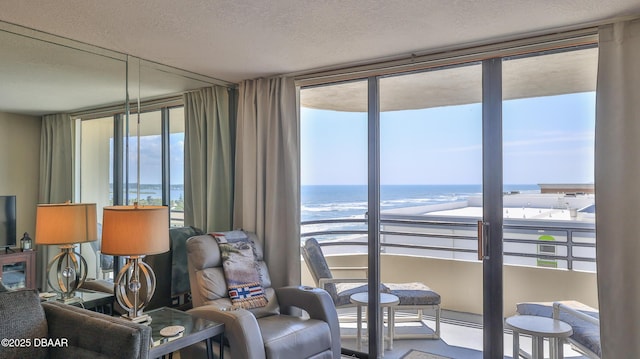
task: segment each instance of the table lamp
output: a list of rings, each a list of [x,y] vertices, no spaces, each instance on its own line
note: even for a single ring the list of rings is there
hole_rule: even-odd
[[[142,260],[145,255],[159,254],[169,250],[169,221],[168,206],[140,206],[136,204],[132,206],[118,206],[104,207],[103,212],[102,237],[102,253],[117,256],[125,256],[127,260],[125,265],[119,272],[115,281],[115,291],[117,301],[128,313],[122,316],[136,322],[143,322],[150,319],[143,311],[155,292],[156,280],[155,275],[151,267]]]
[[[87,277],[87,264],[85,259],[78,253],[74,251],[75,244],[88,242],[97,240],[97,225],[96,204],[77,203],[73,204],[68,202],[63,204],[38,204],[36,215],[36,232],[35,236],[36,244],[47,245],[60,245],[61,252],[54,257],[48,265],[47,270],[48,284],[56,292],[60,294],[63,301],[70,301],[74,299],[74,292],[81,287]],[[54,264],[57,270],[52,271]]]

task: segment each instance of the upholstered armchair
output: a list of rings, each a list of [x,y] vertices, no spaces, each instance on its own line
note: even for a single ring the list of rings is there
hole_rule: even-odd
[[[19,358],[78,358],[82,359],[111,358],[127,358],[131,359],[148,358],[151,344],[151,327],[68,305],[57,302],[41,302],[36,290],[18,290],[12,291],[0,292],[0,336],[3,340],[3,344],[0,348],[0,359]]]
[[[322,289],[306,287],[290,287],[276,288],[272,287],[267,267],[263,259],[262,247],[254,234],[247,234],[255,246],[255,262],[268,302],[266,306],[250,309],[243,309],[232,305],[223,268],[223,262],[218,242],[210,235],[201,235],[190,238],[187,243],[188,268],[194,308],[188,312],[225,324],[225,337],[228,341],[230,356],[234,359],[289,358],[340,358],[340,331],[336,309],[329,294]],[[301,316],[295,315],[296,309],[301,309],[308,314]]]

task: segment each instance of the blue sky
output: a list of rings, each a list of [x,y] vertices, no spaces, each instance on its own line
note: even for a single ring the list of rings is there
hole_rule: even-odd
[[[593,183],[593,141],[595,122],[595,92],[505,101],[503,107],[504,184],[568,183]],[[383,184],[481,184],[481,104],[464,105],[415,110],[385,112],[381,114],[381,180]],[[301,164],[302,184],[367,184],[367,113],[341,112],[301,108]],[[160,157],[160,136],[142,136],[141,141],[141,183],[160,183],[161,168]],[[171,184],[183,184],[184,133],[170,135],[171,157]],[[130,181],[135,182],[136,157],[135,153],[136,137],[131,137]]]
[[[593,183],[593,141],[595,122],[595,92],[504,101],[503,106],[503,136],[504,184],[569,183]],[[464,105],[415,110],[386,112],[381,114],[381,184],[481,184],[481,104]],[[303,108],[301,112],[301,148],[302,184],[367,184],[367,113],[341,112]]]
[[[141,173],[140,180],[142,184],[160,184],[162,167],[160,159],[161,149],[161,139],[160,135],[152,135],[148,136],[142,136],[140,142]],[[184,184],[184,133],[176,133],[170,135],[170,178],[171,184]],[[137,137],[131,136],[129,144],[129,182],[134,184],[137,180]],[[112,159],[110,159],[110,172],[113,167]],[[112,140],[110,146],[114,146]]]

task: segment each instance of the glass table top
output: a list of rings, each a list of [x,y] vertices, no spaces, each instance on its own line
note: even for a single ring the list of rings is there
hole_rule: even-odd
[[[101,300],[113,300],[114,296],[112,293],[108,293],[89,290],[82,289],[78,289],[73,293],[73,297],[67,300],[68,304],[79,303],[84,303],[96,301]],[[41,296],[41,300],[52,301],[60,301],[61,295],[58,293],[52,296]]]
[[[179,339],[190,336],[198,336],[202,335],[203,338],[215,336],[223,332],[223,324],[194,316],[188,313],[172,308],[160,308],[144,312],[151,317],[151,321],[148,325],[152,328],[153,347]],[[169,326],[181,326],[185,328],[183,332],[173,337],[165,337],[160,334],[161,329]]]

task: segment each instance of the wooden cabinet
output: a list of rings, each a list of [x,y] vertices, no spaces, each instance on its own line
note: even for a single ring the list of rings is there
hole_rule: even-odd
[[[31,289],[37,289],[36,282],[36,251],[21,251],[12,253],[0,254],[0,279],[5,286],[10,289],[26,288]]]

